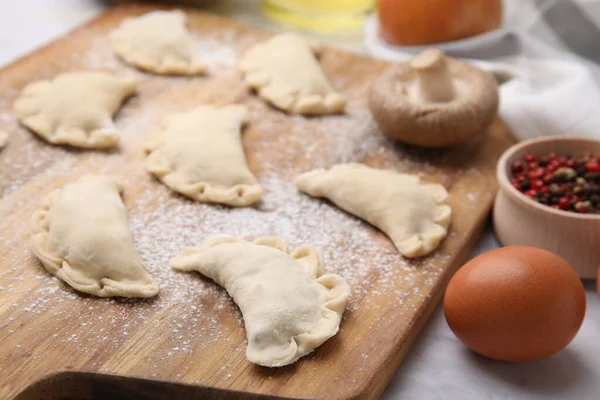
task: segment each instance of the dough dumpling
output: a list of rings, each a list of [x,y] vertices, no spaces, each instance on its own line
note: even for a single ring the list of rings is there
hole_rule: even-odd
[[[146,168],[169,188],[190,198],[202,202],[212,202],[235,206],[247,206],[255,203],[262,197],[263,189],[247,166],[241,138],[241,129],[246,120],[246,108],[239,105],[231,105],[220,108],[209,106],[199,106],[187,112],[170,115],[162,121],[160,131],[147,145],[148,156]]]
[[[297,176],[296,186],[303,192],[314,197],[325,197],[342,209],[368,222],[383,231],[392,241],[402,255],[409,258],[424,256],[434,251],[446,236],[451,219],[451,207],[445,203],[449,194],[441,184],[422,184],[418,176],[399,173],[395,171],[375,169],[361,164],[338,164],[327,170],[316,170]]]
[[[128,18],[123,21],[119,27],[111,32],[110,36],[115,53],[128,63],[142,70],[158,74],[191,75],[203,73],[205,69],[201,61],[196,58],[194,54],[192,35],[188,32],[186,25],[187,17],[185,13],[179,10],[171,11],[154,11],[138,17]]]
[[[102,297],[116,296],[129,297],[150,297],[157,294],[158,286],[154,279],[146,270],[135,248],[128,225],[125,207],[120,196],[121,187],[113,177],[88,175],[71,184],[66,185],[50,193],[43,201],[42,206],[33,214],[32,229],[32,241],[33,251],[47,270],[77,290],[86,293]]]
[[[111,117],[119,110],[123,101],[137,90],[138,78],[122,77],[102,72],[73,72],[59,75],[52,80],[37,81],[26,86],[14,104],[14,110],[20,122],[35,133],[50,143],[85,148],[104,148],[114,146],[120,139]]]
[[[325,274],[320,254],[313,247],[303,246],[290,253],[285,242],[276,237],[263,237],[250,242],[234,237],[215,237],[208,240],[199,248],[187,248],[171,260],[172,268],[184,271],[197,271],[224,287],[240,309],[244,319],[248,341],[246,356],[250,362],[269,367],[276,367],[290,364],[312,351],[337,333],[341,319],[350,290],[346,282],[339,275]]]
[[[309,115],[335,114],[343,112],[345,105],[345,99],[332,88],[323,71],[308,42],[298,35],[291,33],[280,34],[265,42],[256,45],[249,49],[241,61],[240,68],[245,74],[245,80],[252,88],[257,90],[260,96],[275,107],[290,113]]]

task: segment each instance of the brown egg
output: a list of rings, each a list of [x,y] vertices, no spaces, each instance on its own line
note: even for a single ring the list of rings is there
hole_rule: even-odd
[[[454,334],[468,347],[475,352],[493,359],[508,361],[532,361],[547,357],[566,347],[577,333],[583,321],[586,308],[586,300],[584,288],[578,276],[566,261],[551,252],[533,247],[512,246],[494,250],[481,255],[466,263],[451,279],[444,298],[444,310],[447,321]]]

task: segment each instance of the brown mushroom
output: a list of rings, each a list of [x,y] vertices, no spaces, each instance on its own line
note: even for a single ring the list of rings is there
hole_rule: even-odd
[[[421,53],[409,61],[395,66],[384,72],[374,83],[371,89],[369,103],[374,118],[386,134],[409,144],[426,147],[445,147],[458,144],[484,133],[494,120],[497,112],[499,101],[497,85],[490,74],[466,62],[446,57],[442,51],[435,49],[430,49]]]

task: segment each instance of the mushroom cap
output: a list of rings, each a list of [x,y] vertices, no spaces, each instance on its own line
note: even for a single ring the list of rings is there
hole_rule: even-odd
[[[386,134],[409,144],[425,147],[447,147],[461,143],[484,133],[493,121],[497,113],[499,102],[498,90],[494,79],[490,74],[466,62],[446,57],[448,70],[458,90],[458,95],[453,100],[446,102],[429,103],[415,100],[410,96],[410,87],[418,84],[418,75],[411,61],[392,66],[376,79],[371,88],[369,100],[370,109],[375,120]]]

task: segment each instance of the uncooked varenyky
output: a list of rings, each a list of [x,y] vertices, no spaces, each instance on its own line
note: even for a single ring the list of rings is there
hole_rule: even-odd
[[[116,296],[129,297],[151,297],[158,293],[158,284],[145,268],[135,248],[128,225],[126,211],[120,196],[121,188],[114,177],[87,175],[74,182],[52,192],[45,197],[40,207],[33,215],[32,228],[32,239],[33,251],[48,271],[79,291],[102,297]]]
[[[263,366],[274,367],[288,365],[311,352],[337,333],[341,319],[350,290],[346,282],[338,275],[325,273],[321,256],[312,246],[303,246],[289,253],[286,242],[276,237],[263,237],[250,242],[229,236],[211,238],[198,248],[186,248],[171,260],[172,268],[185,271],[197,271],[223,286],[232,297],[242,312],[248,337],[247,357],[249,361]]]
[[[154,11],[138,17],[125,19],[119,27],[111,32],[110,36],[115,53],[128,63],[140,69],[158,74],[191,75],[204,73],[204,64],[195,56],[192,37],[186,26],[187,17],[185,13],[179,10],[172,11]]]
[[[209,106],[199,106],[187,112],[170,115],[163,120],[159,131],[147,145],[148,156],[146,168],[171,189],[197,201],[219,203],[234,206],[248,206],[258,201],[263,193],[263,189],[248,167],[246,161],[241,139],[241,129],[246,120],[246,107],[238,105],[231,105],[220,108]]]
[[[295,182],[301,191],[313,197],[325,197],[342,209],[376,226],[388,235],[402,255],[412,258],[426,255],[434,251],[446,236],[451,219],[451,207],[445,203],[449,194],[442,185],[420,183],[420,178],[414,175],[402,174],[395,171],[370,168],[361,164],[338,164],[327,170],[316,170],[298,176]]]
[[[133,77],[123,77],[101,72],[73,72],[59,75],[52,80],[37,81],[26,86],[14,104],[14,110],[21,123],[47,141],[53,144],[68,145],[84,148],[104,148],[113,146],[119,142],[119,135],[112,119],[124,100],[136,91],[139,80]]]
[[[345,98],[334,90],[324,74],[308,42],[296,34],[287,33],[278,35],[267,41],[256,45],[249,49],[241,61],[240,68],[245,74],[245,80],[253,88],[257,90],[260,96],[277,108],[292,113],[311,115],[331,114],[343,112],[345,105]]]

